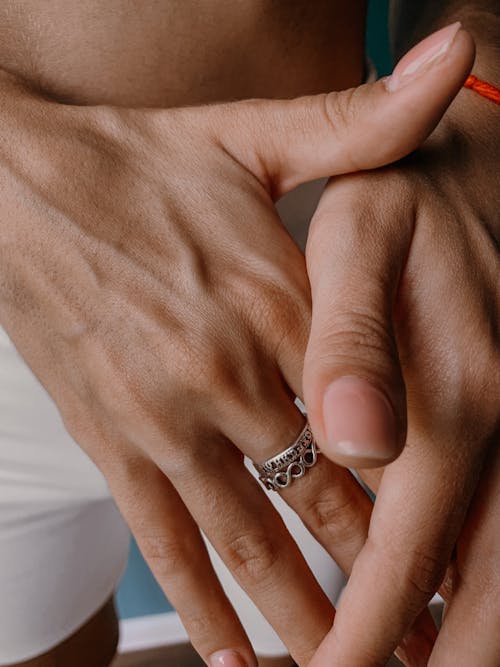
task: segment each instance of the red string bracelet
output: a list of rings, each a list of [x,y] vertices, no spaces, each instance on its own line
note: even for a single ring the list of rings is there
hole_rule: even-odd
[[[500,90],[491,84],[487,82],[480,79],[473,75],[469,75],[464,84],[464,87],[469,88],[488,99],[489,99],[498,104],[500,104]]]

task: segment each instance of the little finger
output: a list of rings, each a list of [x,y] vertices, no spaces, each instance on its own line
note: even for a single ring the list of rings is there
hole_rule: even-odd
[[[141,459],[135,462],[129,461],[123,468],[118,478],[110,481],[113,494],[159,584],[178,613],[194,647],[210,667],[225,665],[255,667],[257,663],[254,653],[244,630],[221,586],[215,573],[199,530],[178,494],[164,474],[150,462]],[[221,661],[221,656],[226,656],[226,662]]]

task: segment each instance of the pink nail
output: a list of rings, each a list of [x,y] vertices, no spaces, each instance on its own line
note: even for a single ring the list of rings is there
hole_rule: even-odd
[[[460,22],[456,22],[432,34],[412,48],[399,62],[391,75],[385,82],[386,88],[391,92],[395,92],[419,75],[448,52],[458,32],[462,26]]]
[[[330,384],[324,395],[323,404],[323,415],[327,441],[325,448],[330,453],[359,460],[362,459],[379,461],[381,466],[397,454],[397,431],[394,413],[391,405],[386,397],[368,382],[353,376],[344,376]]]
[[[240,655],[240,654],[235,651],[231,650],[225,650],[214,653],[210,656],[209,660],[211,667],[248,667],[247,664]]]

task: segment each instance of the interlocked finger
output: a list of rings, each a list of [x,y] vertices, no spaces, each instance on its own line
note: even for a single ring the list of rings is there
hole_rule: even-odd
[[[440,459],[422,442],[414,442],[407,446],[401,457],[386,470],[379,491],[370,527],[370,536],[355,564],[352,575],[343,597],[333,632],[324,642],[312,664],[321,665],[324,660],[349,664],[383,664],[407,630],[438,588],[458,533],[469,490],[459,471],[449,464],[449,474],[459,480],[451,489],[442,483]],[[443,514],[437,519],[432,509],[439,503]],[[422,448],[426,449],[428,456],[424,462],[417,458]],[[360,625],[371,630],[361,635],[358,630]],[[430,656],[432,644],[425,653]]]
[[[429,664],[433,667],[458,667],[478,664],[484,667],[495,667],[500,662],[500,639],[497,631],[500,626],[500,605],[499,601],[500,579],[498,564],[500,557],[500,532],[498,528],[498,513],[500,505],[500,449],[495,442],[491,449],[462,533],[457,546],[455,586],[451,589],[443,625]],[[469,639],[474,636],[474,643]]]
[[[178,475],[174,482],[179,493],[190,512],[238,583],[254,602],[288,648],[299,666],[306,665],[333,622],[334,609],[311,572],[299,549],[286,528],[280,516],[259,485],[244,467],[242,457],[230,442],[211,442],[211,449],[218,449],[219,457],[209,456],[199,463],[199,468]],[[297,610],[300,610],[301,622],[297,625]]]
[[[231,429],[229,419],[226,420],[226,436],[256,464],[260,464],[287,450],[292,450],[291,457],[280,458],[274,473],[263,477],[269,481],[268,486],[276,488],[284,500],[300,517],[312,534],[333,557],[345,573],[349,573],[355,558],[366,540],[372,504],[369,498],[349,471],[334,464],[320,454],[312,454],[310,436],[306,431],[302,444],[300,437],[304,430],[306,418],[292,400],[289,390],[281,380],[281,385],[276,383],[272,392],[265,395],[259,406],[260,418],[239,429]],[[275,490],[267,492],[274,494]]]
[[[222,651],[234,651],[241,656],[247,665],[256,665],[257,661],[245,632],[222,588],[215,573],[199,530],[178,494],[163,473],[149,461],[141,461],[137,464],[124,466],[118,481],[113,482],[112,491],[134,535],[143,554],[159,584],[178,613],[194,647],[209,665],[210,657]]]

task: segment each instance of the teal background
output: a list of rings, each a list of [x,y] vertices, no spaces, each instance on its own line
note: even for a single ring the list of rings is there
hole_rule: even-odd
[[[389,0],[370,0],[368,7],[367,29],[366,40],[366,48],[368,55],[375,65],[379,76],[389,75],[392,70],[392,60],[389,45],[388,18],[389,14]]]
[[[134,540],[132,540],[130,550],[128,566],[119,588],[116,598],[119,616],[123,618],[135,617],[172,611],[172,609],[144,561]]]
[[[172,609],[143,560],[135,543],[132,539],[128,566],[117,595],[117,602],[119,614],[123,618],[135,617],[145,615],[162,613],[173,610]],[[392,69],[390,52],[388,44],[388,0],[371,0],[369,4],[367,28],[367,53],[375,65],[379,76],[388,75]]]

